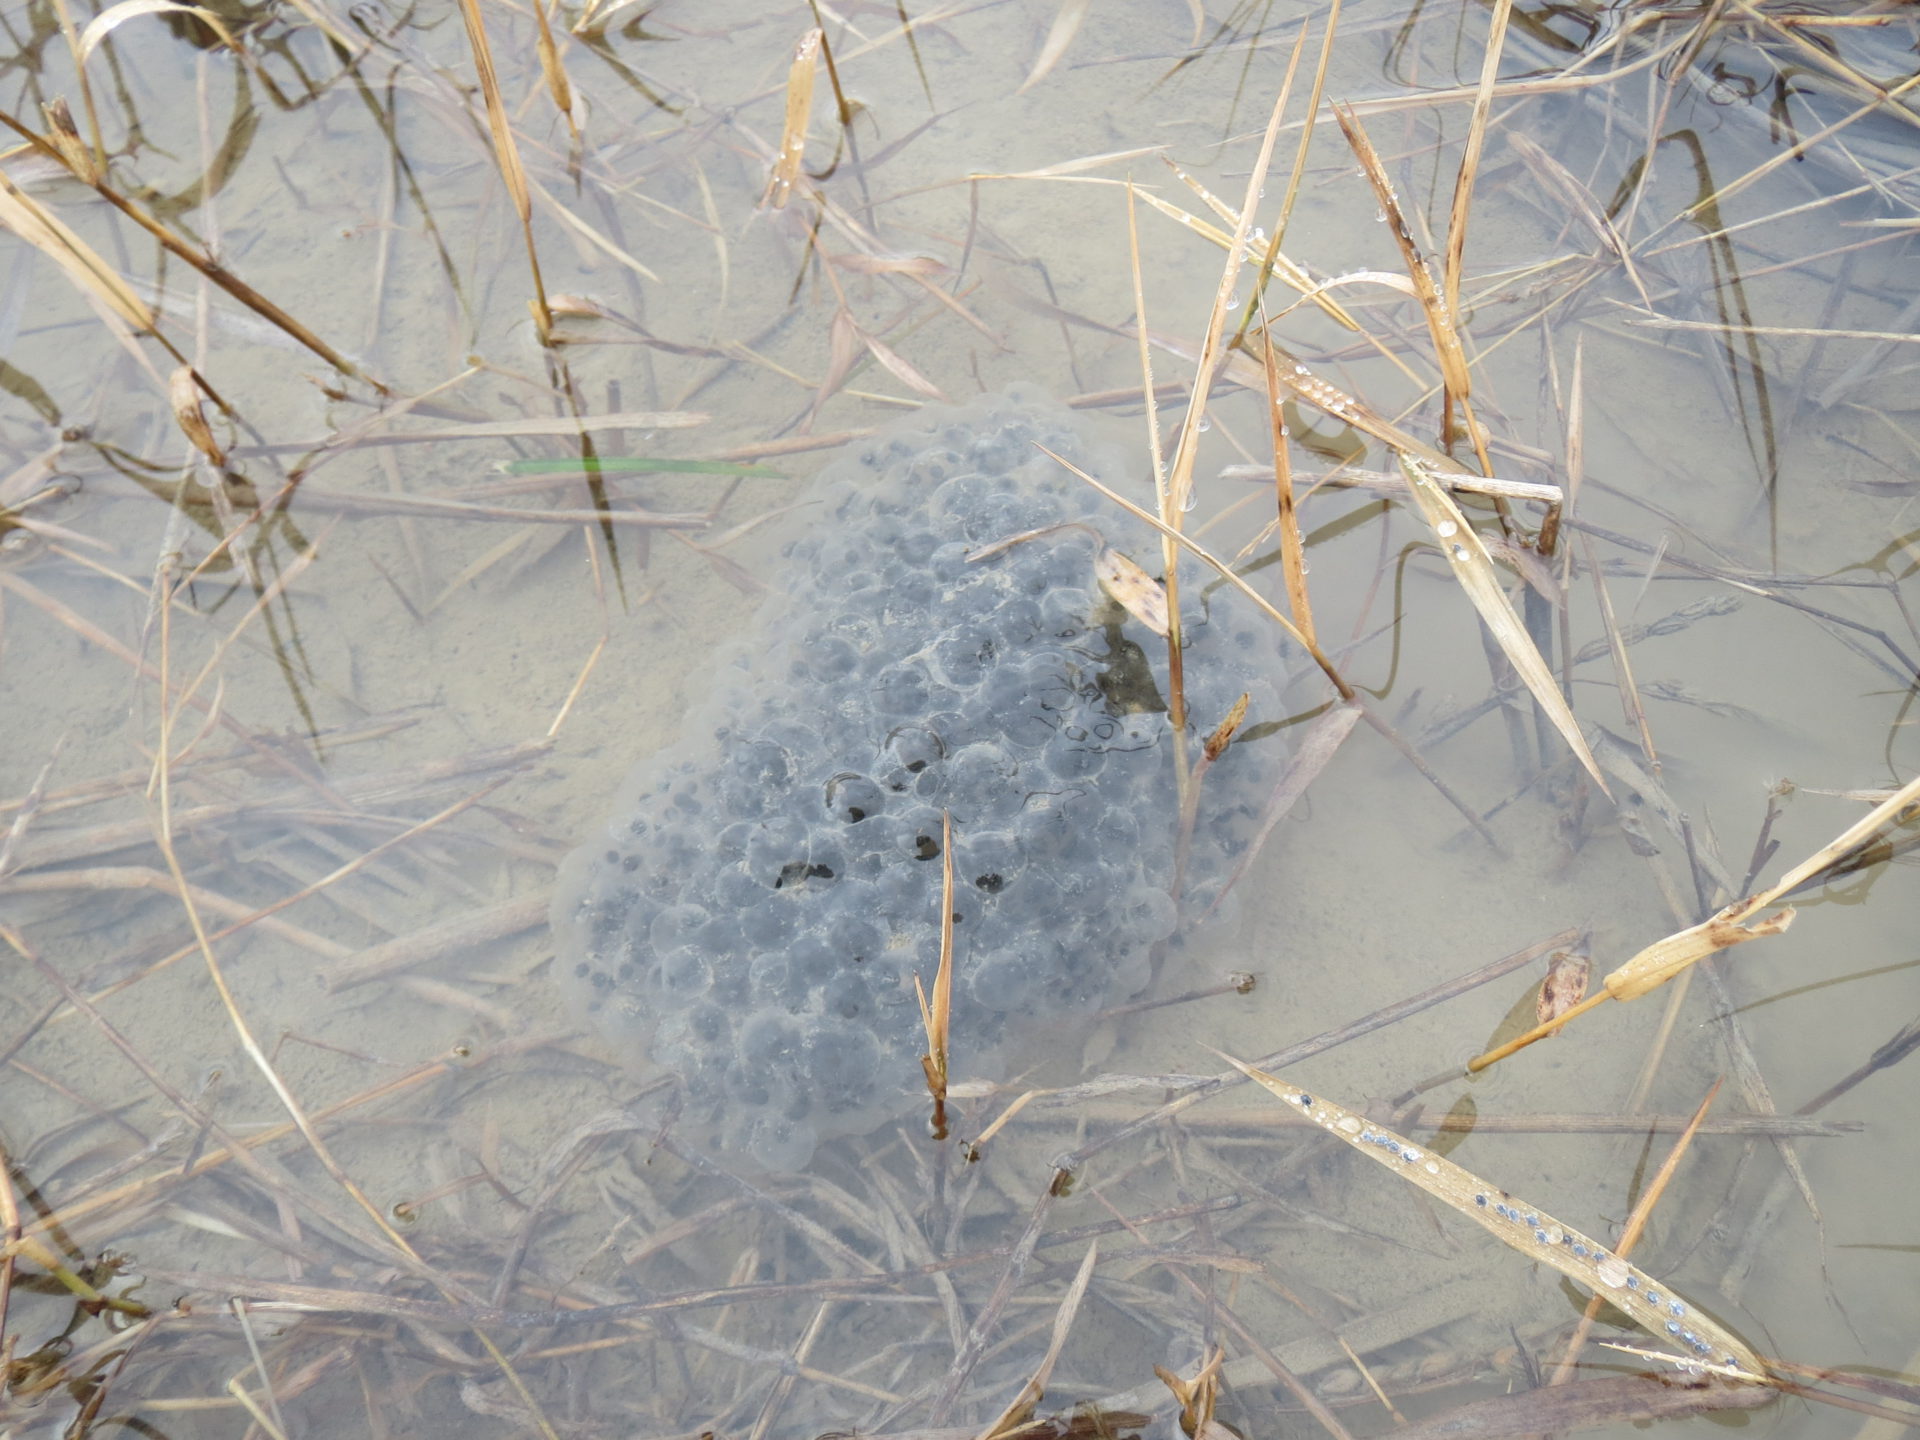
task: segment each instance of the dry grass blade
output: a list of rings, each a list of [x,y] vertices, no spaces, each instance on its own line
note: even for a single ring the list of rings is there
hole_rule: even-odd
[[[1647,1221],[1705,1120],[1722,1082],[1717,1078],[1635,1206],[1623,1230],[1615,1251],[1623,1257],[1631,1253],[1644,1232]],[[1570,1380],[1581,1350],[1584,1346],[1603,1303],[1596,1294],[1590,1301],[1572,1337],[1568,1340],[1564,1354],[1549,1383],[1562,1386]]]
[[[1848,860],[1857,852],[1875,843],[1883,830],[1912,819],[1903,813],[1920,803],[1920,777],[1915,777],[1815,854],[1790,870],[1776,884],[1743,903],[1739,911],[1740,916],[1750,914],[1812,881],[1823,872]]]
[[[1448,316],[1459,314],[1459,290],[1464,267],[1464,249],[1472,200],[1472,192],[1484,146],[1486,128],[1511,12],[1511,0],[1494,0],[1481,71],[1451,207],[1443,282],[1443,307]]]
[[[1581,536],[1581,541],[1593,582],[1604,633],[1614,664],[1616,681],[1626,719],[1634,725],[1647,763],[1658,774],[1660,761],[1634,677],[1632,662],[1618,624],[1603,570],[1596,561],[1589,537]]]
[[[1266,279],[1283,243],[1317,129],[1317,116],[1324,95],[1334,42],[1339,30],[1342,0],[1330,0],[1324,15],[1325,30],[1301,128],[1300,140],[1272,232],[1266,246],[1265,260],[1241,324],[1242,335],[1251,328],[1263,302]]]
[[[232,50],[239,50],[236,41],[218,14],[202,7],[169,0],[122,0],[90,19],[81,35],[78,54],[79,63],[84,65],[98,46],[112,30],[128,20],[152,14],[175,13],[189,14],[212,30]]]
[[[996,1420],[980,1432],[980,1440],[1002,1440],[1031,1420],[1045,1392],[1085,1295],[1097,1263],[1098,1247],[1097,1240],[1090,1243],[1075,1277],[1057,1311],[1048,1348],[1033,1376]]]
[[[1301,632],[1297,626],[1254,589],[1225,561],[1214,555],[1199,543],[1103,484],[1068,460],[1043,446],[1035,444],[1037,448],[1089,485],[1211,566],[1227,581],[1249,598],[1257,607],[1304,647],[1339,691],[1343,699],[1351,701],[1354,693],[1321,650]]]
[[[788,203],[800,178],[813,97],[816,63],[823,41],[823,31],[816,26],[805,34],[797,46],[788,73],[784,124],[777,159],[770,173],[761,203],[780,210]]]
[[[916,992],[928,1041],[928,1051],[920,1059],[934,1107],[931,1132],[935,1140],[947,1138],[946,1102],[949,1073],[949,1041],[953,976],[953,886],[952,830],[950,813],[942,811],[942,909],[940,919],[940,956],[930,1004],[918,974],[915,978]]]
[[[1523,132],[1515,130],[1506,137],[1507,146],[1519,157],[1540,183],[1558,193],[1561,198],[1581,219],[1619,262],[1649,310],[1654,308],[1632,258],[1631,250],[1612,221],[1595,202],[1594,198],[1578,178],[1542,147]]]
[[[1555,1021],[1553,1027],[1540,1026],[1468,1063],[1474,1073],[1512,1054],[1609,998],[1624,1001],[1637,999],[1675,978],[1701,959],[1735,945],[1785,932],[1797,913],[1789,907],[1757,921],[1751,918],[1761,909],[1839,867],[1857,860],[1861,853],[1883,841],[1883,830],[1911,819],[1905,812],[1920,804],[1920,777],[1915,778],[1770,887],[1730,904],[1705,921],[1654,943],[1604,978],[1603,990]]]
[[[1358,330],[1358,323],[1307,272],[1275,247],[1269,238],[1267,253],[1253,263],[1263,265],[1259,278],[1262,284],[1271,279],[1281,280],[1304,299],[1310,300],[1333,320],[1350,330]],[[1180,225],[1223,249],[1231,249],[1232,237],[1228,232],[1178,207],[1146,190],[1137,190],[1139,198]]]
[[[1138,325],[1136,335],[1141,375],[1141,394],[1145,404],[1149,458],[1157,512],[1162,516],[1170,515],[1170,494],[1152,366],[1137,221],[1136,197],[1140,194],[1130,177],[1126,186],[1130,276]],[[1183,658],[1175,625],[1178,612],[1178,546],[1172,530],[1163,530],[1161,539],[1162,567],[1166,580],[1166,629],[1159,631],[1168,641],[1169,684],[1168,689],[1169,716],[1176,736],[1174,751],[1177,784],[1184,790],[1187,778],[1187,753],[1182,739],[1186,722]]]
[[[943,404],[951,403],[942,391],[913,365],[862,327],[858,332],[863,345],[879,364],[913,390]]]
[[[168,251],[346,375],[361,378],[385,393],[386,387],[312,333],[303,324],[230,273],[225,268],[107,184],[95,168],[74,169],[70,172],[157,240]],[[0,110],[0,123],[17,132],[38,150],[66,165],[69,160],[58,145],[32,131],[9,113]],[[10,191],[14,188],[0,176],[0,188]],[[352,51],[352,45],[343,43],[343,48]]]
[[[1207,914],[1217,907],[1248,871],[1274,829],[1316,780],[1363,716],[1358,704],[1349,703],[1332,707],[1306,730],[1262,812],[1260,828]]]
[[[1313,372],[1284,347],[1274,345],[1278,379],[1296,398],[1394,449],[1416,455],[1444,476],[1469,473],[1458,461],[1431,446]],[[1237,353],[1228,359],[1229,376],[1236,382],[1256,391],[1264,387],[1263,371],[1251,358]]]
[[[1028,75],[1020,87],[1019,93],[1025,93],[1050,73],[1069,48],[1080,29],[1090,6],[1090,0],[1061,0],[1047,35]]]
[[[1275,480],[1277,521],[1281,543],[1282,566],[1290,607],[1302,634],[1313,640],[1315,633],[1306,578],[1306,561],[1294,495],[1290,456],[1290,443],[1281,396],[1278,362],[1269,329],[1262,327],[1262,361],[1266,382]]]
[[[550,343],[554,321],[546,294],[531,224],[531,199],[500,87],[478,0],[460,0],[460,7],[482,90],[496,162],[520,222],[531,271],[534,295],[531,303],[541,344]]]
[[[47,256],[80,288],[136,329],[158,336],[154,313],[98,253],[37,201],[16,186],[4,173],[0,173],[0,224]]]
[[[1412,281],[1432,338],[1446,393],[1443,448],[1451,449],[1453,433],[1452,404],[1460,404],[1484,474],[1492,474],[1492,466],[1471,415],[1471,377],[1452,311],[1415,239],[1383,164],[1351,108],[1336,104],[1333,109],[1344,133],[1371,184],[1386,220],[1401,250],[1403,262]]]
[[[195,945],[240,1046],[272,1090],[317,1161],[333,1181],[359,1206],[394,1250],[452,1300],[462,1298],[455,1289],[435,1275],[327,1146],[304,1107],[258,1042],[235,997],[188,882],[174,842],[173,768],[174,764],[173,727],[176,710],[162,706],[153,769],[157,803],[155,809],[155,838],[177,890]],[[511,1361],[483,1330],[472,1332],[510,1383],[546,1440],[559,1439]],[[165,695],[171,675],[171,596],[165,593],[159,612],[160,684]],[[164,592],[170,592],[176,580],[170,564],[163,564],[156,580]],[[78,998],[68,993],[69,1004]]]
[[[1543,710],[1604,793],[1611,794],[1590,749],[1547,664],[1533,642],[1499,582],[1497,572],[1485,546],[1433,471],[1421,459],[1398,451],[1400,464],[1416,503],[1457,578],[1489,630]]]
[[[1212,1439],[1220,1433],[1213,1418],[1218,1398],[1221,1370],[1225,1355],[1224,1350],[1216,1346],[1208,1354],[1192,1379],[1188,1380],[1158,1365],[1154,1365],[1154,1373],[1171,1392],[1180,1406],[1179,1422],[1183,1432],[1193,1440]]]
[[[1251,170],[1239,222],[1229,243],[1227,260],[1221,275],[1196,364],[1196,379],[1169,473],[1168,506],[1163,518],[1178,529],[1179,518],[1189,507],[1200,434],[1221,348],[1226,316],[1245,260],[1251,215],[1265,181],[1289,89],[1283,86],[1272,110],[1259,154]]]
[[[536,40],[541,70],[551,98],[566,120],[573,144],[577,147],[580,140],[580,128],[574,112],[572,88],[560,57],[551,26],[546,0],[534,0],[533,9],[537,26]]]
[[[1757,1383],[1766,1377],[1761,1360],[1746,1344],[1673,1293],[1670,1288],[1590,1238],[1510,1195],[1447,1159],[1301,1087],[1223,1055],[1231,1064],[1305,1118],[1490,1231],[1509,1247],[1561,1273],[1617,1307],[1663,1344],[1679,1344],[1685,1352],[1679,1364]]]

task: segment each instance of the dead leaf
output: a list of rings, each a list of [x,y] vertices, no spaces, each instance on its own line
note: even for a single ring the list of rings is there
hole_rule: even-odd
[[[1592,961],[1582,946],[1556,951],[1550,956],[1547,973],[1542,982],[1536,1004],[1537,1023],[1544,1025],[1555,1021],[1579,1004],[1587,995]]]
[[[1205,740],[1203,750],[1205,760],[1210,764],[1224,751],[1243,722],[1250,703],[1250,695],[1243,692],[1230,709],[1225,719]]]
[[[177,423],[192,445],[215,467],[224,468],[226,461],[225,453],[214,437],[203,413],[199,380],[191,366],[181,365],[173,371],[169,380],[169,398]]]
[[[1105,593],[1158,636],[1165,638],[1169,631],[1169,617],[1165,589],[1134,561],[1111,547],[1103,547],[1094,561],[1096,578]]]

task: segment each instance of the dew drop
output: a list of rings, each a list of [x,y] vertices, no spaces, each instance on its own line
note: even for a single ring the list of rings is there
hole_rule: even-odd
[[[1457,533],[1458,529],[1457,523],[1449,519],[1441,521],[1436,528],[1436,533],[1443,538],[1448,538]]]

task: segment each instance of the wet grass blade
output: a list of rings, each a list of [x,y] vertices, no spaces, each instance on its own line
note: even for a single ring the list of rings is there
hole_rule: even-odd
[[[1620,1309],[1663,1345],[1679,1345],[1685,1352],[1678,1363],[1734,1378],[1761,1382],[1766,1372],[1759,1358],[1747,1345],[1673,1292],[1670,1288],[1600,1244],[1452,1162],[1308,1090],[1226,1056],[1222,1058],[1313,1123],[1490,1231],[1507,1246],[1561,1273]]]
[[[61,147],[30,129],[9,113],[0,110],[0,122],[23,137],[40,152],[69,166],[72,173],[160,243],[164,248],[245,305],[281,329],[347,376],[357,377],[385,393],[388,387],[331,347],[285,311],[247,285],[191,243],[114,189],[96,172],[72,168]],[[3,188],[13,190],[9,181]]]
[[[823,31],[817,27],[806,32],[797,46],[788,72],[784,125],[777,157],[760,202],[777,210],[787,205],[800,178],[813,96],[816,63],[823,41]]]
[[[540,67],[551,98],[566,121],[576,154],[581,140],[579,124],[574,112],[572,88],[557,48],[550,21],[547,0],[534,0],[533,9],[537,25],[536,40]]]
[[[932,1137],[944,1141],[948,1133],[946,1106],[949,1072],[949,1043],[953,972],[953,875],[951,815],[943,810],[941,850],[943,869],[940,927],[940,958],[930,1003],[916,973],[915,985],[929,1049],[920,1059],[933,1102]]]
[[[1604,793],[1611,794],[1589,747],[1550,670],[1505,594],[1486,548],[1433,470],[1422,460],[1400,450],[1399,463],[1417,505],[1458,580],[1496,640],[1544,712]]]
[[[1308,640],[1316,639],[1306,578],[1307,567],[1295,503],[1290,460],[1290,443],[1281,394],[1279,366],[1268,328],[1261,327],[1263,369],[1267,385],[1271,445],[1274,461],[1277,518],[1284,578],[1294,620]]]
[[[1090,0],[1061,0],[1042,47],[1018,93],[1024,93],[1040,82],[1057,64],[1073,43],[1089,10]]]
[[[1265,263],[1264,278],[1279,279],[1303,297],[1309,299],[1332,319],[1351,331],[1360,328],[1350,315],[1300,266],[1276,249],[1270,249],[1270,253],[1254,259],[1253,264]],[[1177,223],[1224,249],[1230,248],[1232,241],[1228,232],[1142,189],[1137,191],[1139,198]]]
[[[1494,0],[1482,65],[1450,211],[1443,279],[1442,305],[1447,315],[1458,315],[1460,285],[1464,267],[1464,251],[1474,184],[1484,147],[1486,129],[1511,10],[1511,0]]]
[[[1371,184],[1386,220],[1401,250],[1403,262],[1414,285],[1432,339],[1448,402],[1444,424],[1443,448],[1451,450],[1453,431],[1452,404],[1460,405],[1484,474],[1493,473],[1479,430],[1470,416],[1471,378],[1453,312],[1413,234],[1383,164],[1351,107],[1336,104],[1333,112]]]

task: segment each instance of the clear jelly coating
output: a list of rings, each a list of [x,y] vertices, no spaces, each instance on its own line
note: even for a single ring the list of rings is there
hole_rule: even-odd
[[[943,811],[952,818],[956,965],[952,1044],[956,1074],[988,1077],[1016,1062],[1022,1035],[1131,998],[1147,986],[1156,954],[1209,905],[1247,841],[1281,765],[1279,632],[1241,596],[1190,561],[1182,570],[1189,764],[1242,692],[1252,698],[1240,735],[1208,770],[1182,865],[1164,644],[1100,591],[1093,561],[1102,542],[1159,571],[1159,539],[1036,448],[1036,443],[1124,487],[1113,457],[1092,457],[1068,416],[1035,391],[1017,388],[958,410],[933,411],[855,447],[814,482],[817,522],[790,547],[748,641],[720,659],[708,699],[688,717],[681,742],[640,762],[620,791],[605,830],[562,865],[553,910],[560,978],[571,1006],[635,1061],[676,1070],[686,1088],[680,1130],[726,1161],[773,1172],[803,1169],[820,1139],[867,1132],[924,1099],[915,974],[930,987],[938,961]],[[1033,530],[1043,532],[973,559],[974,552]]]

